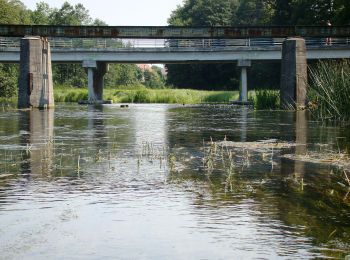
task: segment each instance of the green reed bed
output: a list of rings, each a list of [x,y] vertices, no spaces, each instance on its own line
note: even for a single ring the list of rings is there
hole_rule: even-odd
[[[238,91],[207,91],[183,89],[172,89],[168,88],[164,89],[151,89],[141,86],[137,86],[133,87],[127,87],[105,88],[104,91],[104,100],[113,100],[114,103],[174,103],[187,104],[210,103],[223,103],[238,99]],[[56,102],[77,102],[80,100],[87,100],[88,96],[87,89],[80,88],[64,87],[61,86],[54,89]]]
[[[255,110],[266,110],[264,109],[274,110],[279,109],[280,105],[280,92],[277,90],[257,90],[255,91],[251,91],[249,97],[249,99],[253,102]]]
[[[310,100],[309,106],[314,115],[317,119],[324,120],[350,120],[350,62],[346,60],[342,61],[322,61],[310,68],[309,100]]]

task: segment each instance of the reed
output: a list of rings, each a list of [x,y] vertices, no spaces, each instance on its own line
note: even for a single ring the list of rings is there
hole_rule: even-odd
[[[265,109],[274,110],[279,109],[280,105],[280,95],[279,91],[275,90],[257,90],[252,92],[251,93],[250,98],[253,102],[254,104],[254,108],[257,110],[267,110]]]
[[[169,88],[165,89],[149,89],[143,86],[124,86],[126,87],[117,86],[117,87],[104,89],[104,100],[113,100],[114,103],[161,103],[184,104],[216,103],[227,103],[231,100],[238,99],[238,91],[208,91],[184,89],[173,89]],[[56,86],[54,91],[55,91],[54,97],[56,102],[77,102],[80,100],[87,100],[88,96],[87,89],[62,86]]]
[[[310,74],[310,80],[308,97],[310,101],[309,103],[309,107],[315,117],[320,120],[329,120],[344,121],[350,119],[350,62],[346,60],[340,61],[320,61],[314,66],[309,68]]]

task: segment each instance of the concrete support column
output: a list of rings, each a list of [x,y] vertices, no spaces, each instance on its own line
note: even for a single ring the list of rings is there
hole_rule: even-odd
[[[49,108],[54,106],[53,85],[52,74],[50,45],[46,38],[36,37],[31,36],[21,39],[20,60],[20,77],[19,82],[18,105],[19,108],[28,108],[32,107],[37,108]]]
[[[88,100],[92,102],[97,100],[97,96],[94,90],[93,82],[94,76],[94,69],[90,67],[86,70],[88,70]]]
[[[251,61],[249,60],[239,60],[238,63],[238,67],[242,68],[241,69],[240,89],[240,101],[243,102],[247,102],[248,100],[248,89],[247,72],[247,68],[251,66]]]
[[[307,68],[306,49],[305,40],[301,38],[289,38],[284,41],[282,48],[282,56],[281,79],[281,107],[284,109],[288,109],[302,107],[306,106],[307,82]]]
[[[89,102],[99,102],[103,101],[103,94],[104,76],[107,71],[108,71],[108,67],[106,63],[102,62],[90,61],[83,61],[83,67],[87,69],[88,75],[88,93]]]

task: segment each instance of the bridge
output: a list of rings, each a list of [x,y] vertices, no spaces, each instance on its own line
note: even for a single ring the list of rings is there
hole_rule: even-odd
[[[107,63],[164,63],[237,62],[241,70],[241,97],[243,102],[247,100],[247,69],[253,60],[282,60],[281,91],[283,103],[295,102],[300,105],[305,103],[305,90],[297,90],[305,88],[306,75],[306,59],[329,59],[350,58],[350,26],[268,26],[214,27],[183,27],[87,26],[40,26],[18,25],[0,25],[0,62],[22,62],[29,57],[41,57],[36,62],[42,63],[42,57],[45,57],[45,73],[41,73],[43,78],[38,84],[52,84],[47,72],[50,72],[51,62],[68,63],[66,62],[80,63],[88,70],[89,101],[102,101],[103,77],[108,68]],[[34,77],[31,72],[25,72],[21,70],[23,85],[23,93],[33,88],[33,81]],[[26,51],[24,42],[39,42],[37,38],[27,36],[35,36],[46,37],[40,44],[51,43],[40,52],[28,45]],[[44,92],[38,90],[35,95],[31,93],[25,98],[30,100],[31,95],[35,101]],[[39,99],[48,102],[52,97]],[[52,95],[53,90],[43,91]],[[299,82],[303,87],[298,86],[294,83]],[[284,46],[289,42],[292,47]],[[293,68],[291,72],[287,68]],[[297,80],[297,76],[303,78]]]

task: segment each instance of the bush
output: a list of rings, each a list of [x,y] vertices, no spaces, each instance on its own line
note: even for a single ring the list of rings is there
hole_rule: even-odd
[[[7,98],[11,98],[16,96],[18,91],[18,68],[13,65],[0,65],[0,97]]]

